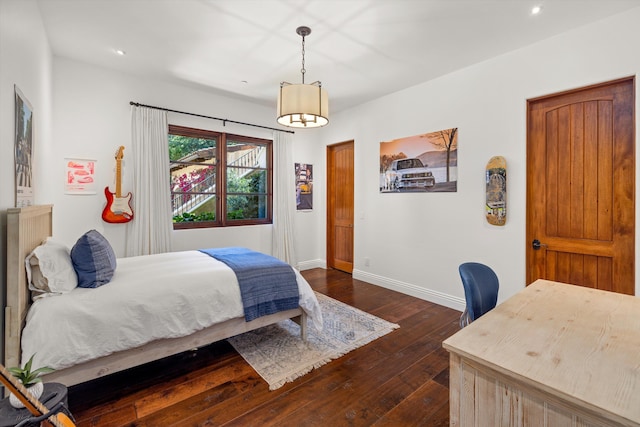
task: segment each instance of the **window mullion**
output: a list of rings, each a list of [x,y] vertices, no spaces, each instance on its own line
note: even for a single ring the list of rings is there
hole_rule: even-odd
[[[218,172],[217,192],[218,196],[217,203],[217,208],[220,213],[219,218],[219,223],[224,226],[226,225],[227,213],[226,193],[227,185],[227,142],[226,133],[222,133],[220,138],[220,142],[218,145],[218,160],[217,164]]]

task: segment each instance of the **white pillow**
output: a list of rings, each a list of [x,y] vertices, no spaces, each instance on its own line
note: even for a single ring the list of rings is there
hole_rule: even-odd
[[[70,256],[70,250],[63,244],[56,242],[49,237],[43,244],[34,249],[32,253],[28,255],[25,261],[29,285],[29,289],[33,292],[33,299],[59,294],[67,293],[77,287],[78,281]]]

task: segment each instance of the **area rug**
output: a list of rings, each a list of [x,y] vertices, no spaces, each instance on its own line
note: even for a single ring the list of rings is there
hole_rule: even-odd
[[[316,292],[323,316],[323,331],[317,331],[309,319],[307,328],[308,338],[306,342],[300,338],[300,327],[293,321],[287,320],[230,338],[229,342],[269,385],[269,390],[274,390],[327,363],[390,332],[399,326],[362,311],[336,300]]]

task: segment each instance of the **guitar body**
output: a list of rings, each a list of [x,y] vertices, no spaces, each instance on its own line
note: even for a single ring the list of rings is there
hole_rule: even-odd
[[[102,214],[102,218],[105,222],[112,223],[126,223],[132,220],[134,216],[131,204],[132,195],[130,191],[125,197],[117,197],[117,195],[109,190],[109,187],[105,187],[105,195],[107,202]]]
[[[106,205],[102,213],[102,218],[105,222],[112,223],[126,223],[132,220],[134,216],[131,204],[132,195],[130,191],[126,196],[122,196],[121,191],[121,164],[123,156],[124,146],[120,146],[115,156],[116,162],[116,190],[114,194],[110,191],[108,185],[104,190],[107,201]]]

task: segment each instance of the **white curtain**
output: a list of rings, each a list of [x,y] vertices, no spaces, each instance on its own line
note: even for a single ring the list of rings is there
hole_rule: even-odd
[[[171,250],[172,215],[170,193],[168,142],[168,120],[166,111],[144,107],[132,106],[131,114],[132,130],[131,144],[134,174],[133,199],[134,219],[128,223],[127,233],[126,256],[144,255],[167,252]]]
[[[296,208],[295,199],[295,170],[292,151],[293,145],[293,136],[289,133],[274,131],[273,142],[274,153],[273,220],[272,255],[296,267],[296,259],[293,232],[293,216]]]

